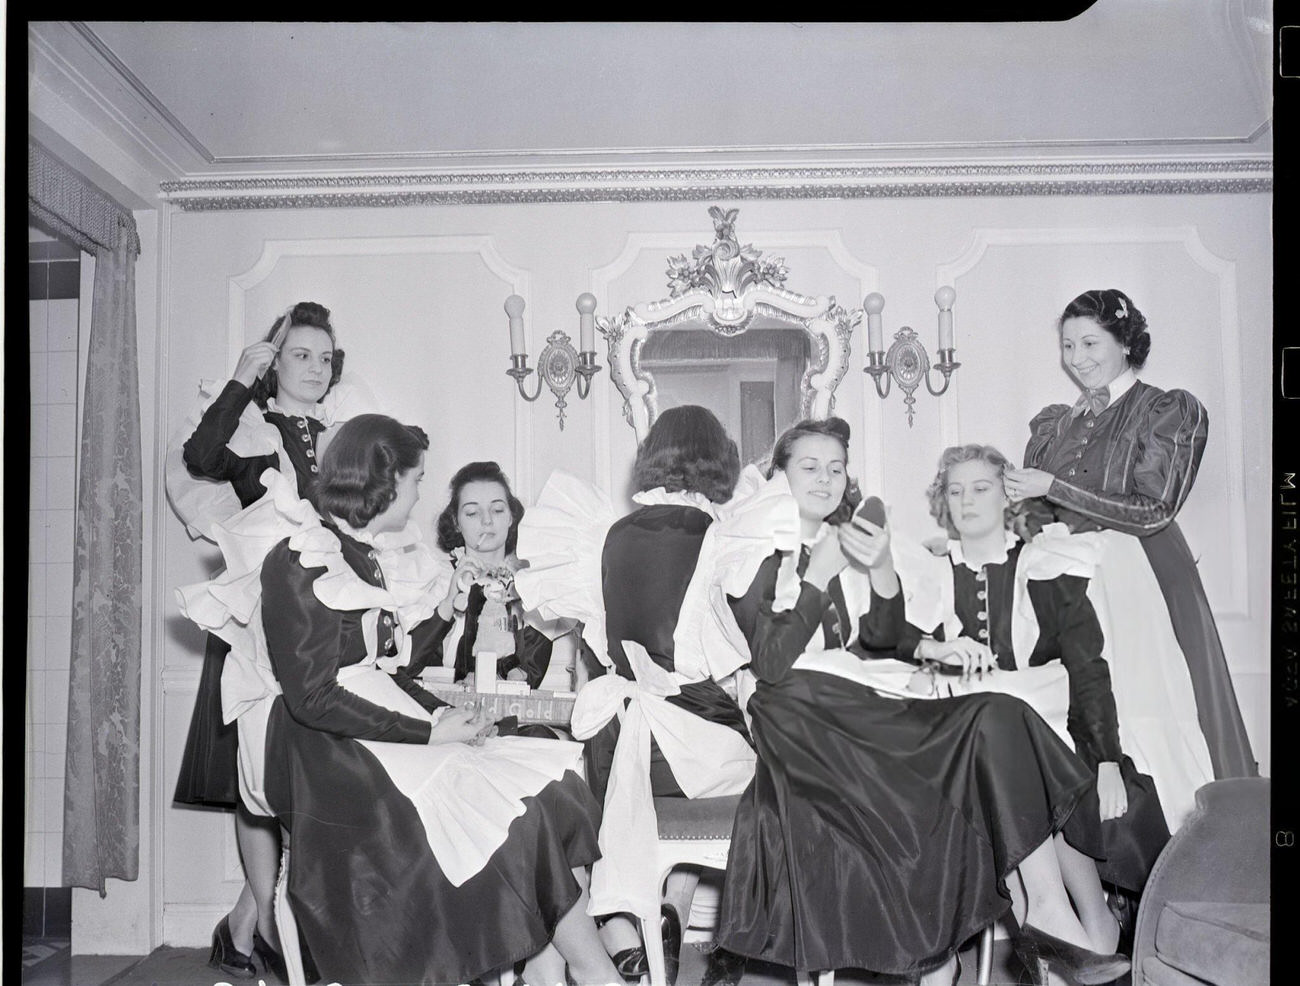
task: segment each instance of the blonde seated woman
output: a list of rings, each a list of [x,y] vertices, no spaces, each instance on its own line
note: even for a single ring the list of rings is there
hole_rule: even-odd
[[[908,619],[898,643],[898,657],[938,670],[969,674],[971,667],[995,667],[983,683],[985,688],[1009,687],[1029,672],[1060,664],[1067,672],[1066,732],[1077,754],[1094,774],[1095,782],[1077,810],[1100,822],[1106,859],[1065,868],[1066,883],[1080,903],[1080,917],[1094,938],[1114,948],[1115,923],[1108,910],[1088,906],[1100,900],[1094,889],[1098,878],[1135,896],[1140,895],[1151,867],[1170,834],[1157,783],[1148,771],[1156,769],[1172,803],[1189,804],[1197,786],[1210,778],[1208,755],[1198,764],[1193,757],[1176,771],[1148,765],[1141,721],[1124,722],[1107,658],[1110,625],[1103,603],[1100,615],[1090,596],[1090,581],[1098,554],[1086,537],[1045,535],[1026,545],[1012,529],[1018,512],[1007,498],[1002,477],[1011,464],[991,446],[967,445],[944,450],[928,493],[932,515],[951,535],[946,555],[929,566],[900,562]],[[1130,737],[1143,766],[1137,767],[1123,742]],[[1039,706],[1044,718],[1053,719],[1053,712]]]

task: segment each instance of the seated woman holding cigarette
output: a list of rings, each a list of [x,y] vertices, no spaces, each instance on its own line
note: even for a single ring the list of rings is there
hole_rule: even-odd
[[[453,666],[456,682],[475,670],[475,654],[496,653],[498,678],[527,682],[531,689],[539,688],[551,660],[552,641],[544,632],[527,622],[514,587],[514,574],[521,566],[515,552],[518,525],[525,507],[513,494],[506,476],[496,461],[470,462],[455,473],[450,482],[450,501],[437,520],[437,545],[450,556],[455,569],[449,587],[430,620],[433,630],[421,663],[409,665],[394,672],[400,684],[417,678],[426,666]]]

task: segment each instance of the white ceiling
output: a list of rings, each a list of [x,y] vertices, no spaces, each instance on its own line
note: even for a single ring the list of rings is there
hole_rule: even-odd
[[[253,173],[299,173],[370,166],[462,168],[487,165],[744,160],[750,162],[865,161],[933,154],[1175,149],[1270,152],[1271,0],[1101,0],[1073,21],[946,24],[646,23],[642,24],[46,22],[29,26],[31,116],[57,126],[60,112],[95,123],[118,144],[134,142],[146,151],[130,151],[160,178]]]

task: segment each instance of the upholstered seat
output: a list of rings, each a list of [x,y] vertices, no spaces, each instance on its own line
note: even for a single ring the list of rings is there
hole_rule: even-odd
[[[1162,852],[1152,870],[1139,907],[1133,954],[1134,986],[1262,986],[1269,982],[1269,780],[1261,778],[1237,778],[1212,782],[1196,791],[1196,808]]]

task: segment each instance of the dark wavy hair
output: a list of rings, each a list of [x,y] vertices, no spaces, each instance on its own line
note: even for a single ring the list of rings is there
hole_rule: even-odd
[[[442,551],[449,552],[466,544],[456,520],[460,505],[461,492],[468,483],[478,481],[496,482],[504,489],[511,516],[511,522],[505,545],[506,553],[513,553],[516,547],[518,525],[525,512],[523,504],[513,493],[508,480],[498,463],[494,461],[469,462],[456,472],[449,483],[450,499],[447,505],[437,518],[436,527],[437,542]]]
[[[663,487],[669,492],[699,492],[713,502],[722,503],[731,498],[740,472],[740,459],[737,447],[715,415],[706,408],[696,405],[682,405],[664,411],[658,415],[638,451],[633,470],[633,484],[638,492]]]
[[[333,345],[330,380],[325,391],[326,395],[338,381],[342,373],[345,353],[337,345],[337,338],[330,320],[330,310],[319,304],[308,300],[294,305],[290,311],[276,319],[263,341],[272,342],[283,327],[286,335],[290,327],[307,326],[321,329],[327,332]],[[273,361],[262,376],[255,381],[251,389],[252,399],[264,410],[269,399],[278,394],[278,377]],[[287,317],[289,325],[282,326]]]
[[[1124,292],[1114,289],[1097,289],[1084,292],[1069,303],[1057,322],[1058,331],[1067,319],[1078,317],[1088,318],[1107,331],[1124,348],[1128,364],[1135,369],[1142,368],[1149,353],[1151,342],[1146,319]]]
[[[766,475],[769,479],[779,470],[784,470],[789,463],[794,445],[799,439],[808,436],[825,436],[835,438],[843,449],[847,468],[849,453],[850,426],[845,420],[834,416],[823,419],[805,419],[790,427],[778,437],[770,454]],[[838,525],[848,521],[862,498],[858,484],[852,478],[848,478],[841,502],[825,519],[827,524]]]
[[[951,537],[958,539],[959,533],[952,522],[946,494],[949,472],[952,466],[964,462],[980,460],[994,467],[1000,479],[1008,468],[1014,468],[1013,464],[996,448],[988,445],[970,444],[946,448],[940,455],[937,474],[926,491],[931,515],[946,529]],[[1012,528],[1024,509],[1024,502],[1014,504],[1009,501],[1004,513],[1004,527]]]
[[[398,475],[418,466],[421,454],[429,448],[428,436],[420,427],[403,424],[383,414],[360,414],[344,423],[326,446],[320,460],[320,469],[315,487],[315,504],[322,514],[341,518],[354,528],[362,528],[383,511],[395,500]]]

